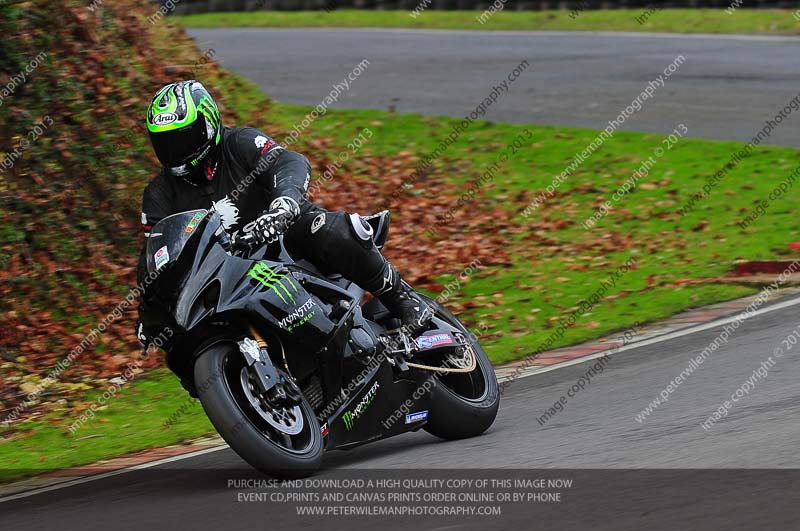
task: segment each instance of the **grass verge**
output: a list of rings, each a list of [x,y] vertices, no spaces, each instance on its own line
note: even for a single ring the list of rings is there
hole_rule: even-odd
[[[620,9],[613,10],[584,11],[575,14],[567,10],[535,11],[503,11],[495,13],[482,24],[478,20],[482,11],[425,11],[413,18],[408,11],[378,11],[338,10],[327,13],[323,11],[279,12],[268,11],[207,13],[175,17],[172,19],[188,27],[310,27],[447,29],[454,30],[524,30],[662,32],[689,33],[756,33],[794,35],[800,33],[800,21],[794,18],[792,9],[739,9],[728,15],[724,9],[666,9],[647,15],[645,9]]]
[[[117,396],[107,404],[95,410],[95,414],[72,433],[66,427],[65,418],[77,417],[86,411],[54,411],[39,419],[18,425],[8,441],[0,445],[0,482],[57,469],[81,465],[152,447],[166,446],[184,440],[196,438],[213,431],[199,404],[182,398],[187,396],[172,374],[163,368],[149,373],[125,386]],[[102,395],[100,391],[89,393],[85,398],[87,404],[92,403]],[[164,425],[171,416],[175,421],[169,426]]]
[[[746,230],[736,224],[796,166],[797,150],[779,147],[759,147],[729,172],[723,183],[686,216],[676,212],[742,146],[738,143],[684,138],[673,144],[638,181],[634,191],[614,203],[612,210],[589,231],[582,226],[665,141],[663,135],[619,132],[575,171],[550,200],[526,218],[525,209],[599,132],[587,129],[482,122],[456,140],[436,163],[432,175],[406,190],[400,202],[393,205],[394,213],[404,220],[418,201],[445,194],[445,207],[452,204],[453,220],[433,236],[425,230],[431,225],[422,218],[414,230],[390,239],[389,256],[402,256],[425,244],[440,253],[477,233],[500,238],[504,244],[493,248],[504,257],[460,284],[452,303],[472,326],[488,325],[487,350],[495,364],[517,359],[538,348],[562,321],[611,278],[625,260],[635,259],[636,267],[625,273],[590,312],[580,317],[552,347],[588,340],[642,322],[665,318],[684,309],[753,293],[753,288],[723,284],[684,285],[681,280],[725,275],[734,259],[787,257],[791,251],[785,246],[800,236],[791,215],[798,199],[785,196]],[[360,124],[368,124],[374,135],[366,149],[371,157],[407,152],[421,156],[433,150],[459,120],[448,118],[349,110],[329,112],[313,124],[315,132],[345,146]],[[457,208],[459,198],[514,140],[523,136],[529,130],[532,138],[498,170],[491,182],[477,190],[476,201]],[[275,103],[271,115],[278,125],[296,123],[311,109]],[[468,261],[449,265],[451,273],[435,276],[440,286],[451,285]],[[371,198],[350,207],[369,208]],[[438,267],[425,257],[433,271]]]

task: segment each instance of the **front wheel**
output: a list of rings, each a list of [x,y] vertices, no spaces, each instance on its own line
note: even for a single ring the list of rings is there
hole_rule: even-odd
[[[428,303],[435,307],[437,316],[458,328],[468,337],[477,360],[477,367],[469,373],[450,373],[438,377],[435,385],[431,391],[430,408],[428,419],[424,429],[435,436],[449,440],[467,438],[482,434],[494,423],[499,407],[500,395],[496,377],[492,366],[485,352],[463,324],[450,312],[434,301],[426,298]]]
[[[276,406],[255,394],[248,368],[235,343],[221,343],[213,346],[199,356],[195,363],[194,371],[195,383],[201,403],[208,417],[219,433],[234,451],[254,467],[274,477],[284,479],[307,477],[319,468],[322,460],[323,444],[321,432],[312,408],[303,397],[300,404]],[[278,369],[279,373],[286,378],[286,385],[295,385],[287,375]],[[294,391],[301,393],[295,386]]]

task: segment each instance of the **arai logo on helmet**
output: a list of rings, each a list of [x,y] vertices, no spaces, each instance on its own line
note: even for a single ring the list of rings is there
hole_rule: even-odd
[[[152,120],[153,125],[162,126],[170,124],[174,122],[178,119],[178,115],[172,112],[163,113],[155,116]]]

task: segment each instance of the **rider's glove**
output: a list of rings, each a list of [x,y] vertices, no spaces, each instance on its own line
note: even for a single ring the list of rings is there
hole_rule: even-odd
[[[285,196],[276,198],[271,204],[268,212],[255,220],[255,226],[252,233],[259,244],[265,243],[270,244],[278,240],[279,236],[292,224],[299,215],[299,207],[297,203],[294,199]]]
[[[148,347],[153,341],[153,335],[148,332],[143,323],[137,319],[135,331],[137,337],[139,341],[143,347]]]
[[[166,326],[157,325],[156,330],[161,330],[157,333],[153,330],[152,326],[147,326],[139,319],[136,324],[136,336],[142,346],[143,353],[149,350],[152,345],[162,349],[167,352],[171,351],[172,345],[171,339],[173,335],[173,331],[170,327]]]

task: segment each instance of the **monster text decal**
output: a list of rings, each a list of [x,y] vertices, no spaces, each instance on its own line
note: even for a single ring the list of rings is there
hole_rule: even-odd
[[[376,382],[364,396],[357,406],[353,410],[342,413],[342,419],[347,430],[350,431],[358,418],[365,413],[373,401],[377,393],[378,388],[380,387],[378,382]]]

